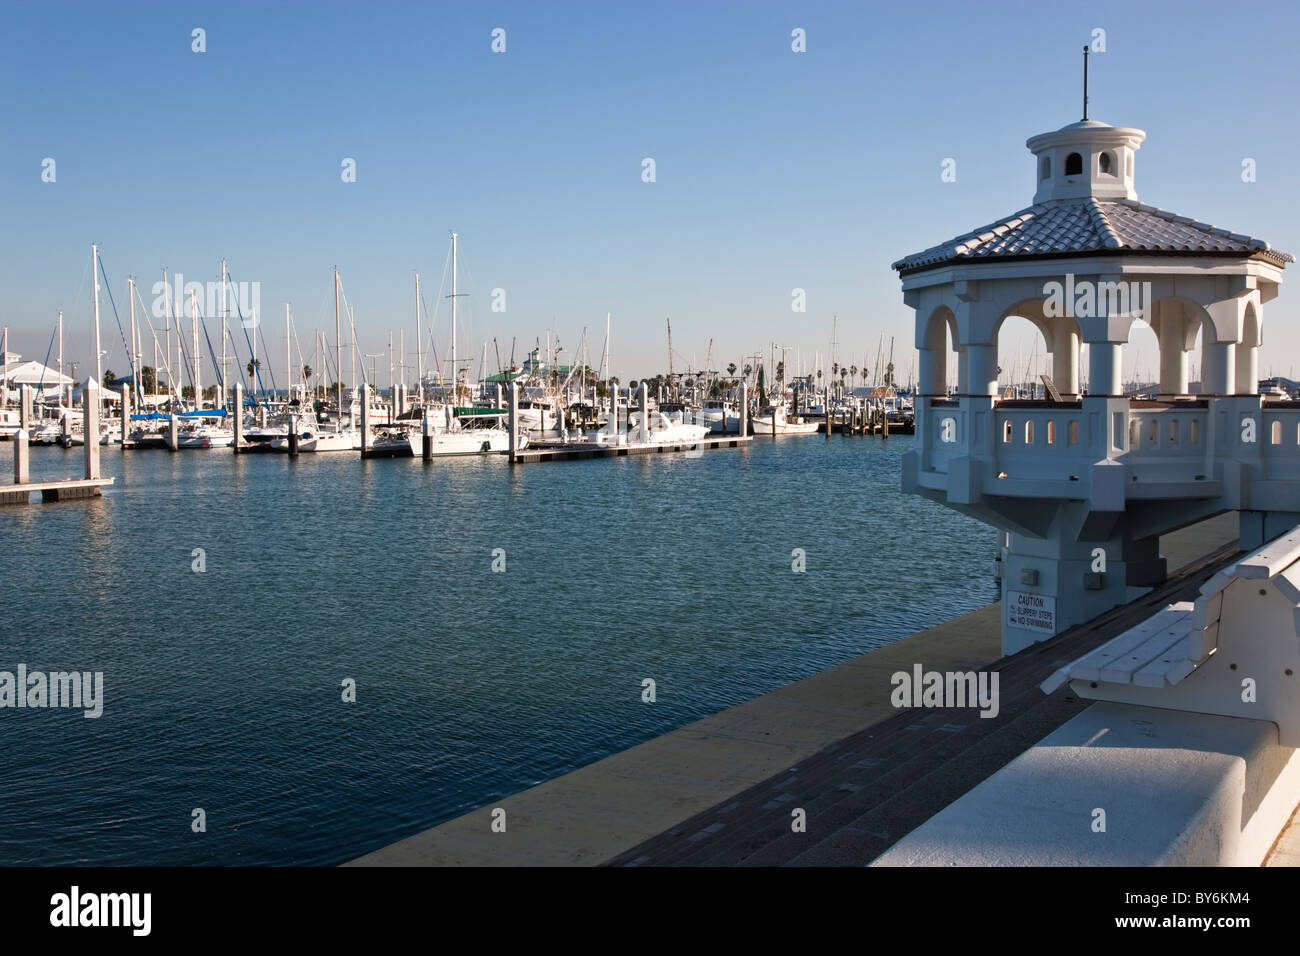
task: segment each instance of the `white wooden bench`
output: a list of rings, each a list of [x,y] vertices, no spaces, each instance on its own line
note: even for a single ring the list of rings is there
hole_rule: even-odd
[[[1300,747],[1300,525],[1209,579],[1195,602],[1172,603],[1152,617],[1060,669],[1040,685],[1045,693],[1052,693],[1068,681],[1078,696],[1178,710],[1273,721],[1279,728],[1279,743],[1289,747]]]

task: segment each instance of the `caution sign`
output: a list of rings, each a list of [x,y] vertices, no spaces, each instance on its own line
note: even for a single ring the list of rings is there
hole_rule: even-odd
[[[1054,635],[1056,631],[1056,600],[1054,596],[1007,590],[1004,602],[1007,609],[1007,626]]]

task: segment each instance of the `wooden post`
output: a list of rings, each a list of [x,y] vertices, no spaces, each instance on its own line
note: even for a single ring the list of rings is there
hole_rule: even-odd
[[[234,421],[233,425],[234,441],[232,445],[233,453],[237,455],[241,453],[241,446],[243,442],[243,426],[242,422],[243,396],[243,386],[241,381],[237,381],[234,386]]]
[[[511,382],[509,386],[508,409],[508,441],[509,459],[512,463],[517,460],[518,450],[518,431],[519,427],[518,410],[519,399],[517,382]]]
[[[748,436],[748,407],[747,384],[742,382],[740,386],[739,405],[739,421],[738,434],[742,437]]]
[[[882,432],[882,440],[888,439],[889,435],[889,424],[886,409],[882,406],[880,411]]]
[[[85,479],[96,479],[100,477],[99,426],[100,404],[100,384],[88,376],[83,387],[83,423],[85,474]]]
[[[129,384],[124,384],[121,393],[121,401],[120,416],[122,433],[120,443],[123,449],[131,447],[129,443],[131,407],[131,388]]]

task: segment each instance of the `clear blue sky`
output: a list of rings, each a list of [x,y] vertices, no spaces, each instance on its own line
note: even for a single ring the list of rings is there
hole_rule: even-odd
[[[364,352],[380,352],[401,327],[413,352],[413,272],[421,272],[431,309],[453,228],[472,278],[462,341],[530,344],[552,328],[571,350],[585,327],[598,356],[607,310],[614,315],[614,371],[625,379],[667,367],[664,318],[672,317],[676,364],[702,363],[711,337],[717,367],[776,343],[824,353],[838,314],[842,358],[857,361],[894,335],[905,375],[913,332],[891,261],[1030,204],[1035,172],[1024,139],[1080,118],[1080,50],[1095,26],[1107,30],[1107,52],[1093,59],[1092,117],[1148,131],[1135,169],[1141,200],[1300,251],[1294,7],[1190,3],[554,3],[426,4],[194,3],[0,4],[0,320],[11,327],[11,349],[42,359],[58,308],[65,309],[70,352],[88,358],[89,290],[82,284],[91,241],[99,241],[120,309],[129,273],[150,287],[164,265],[191,280],[216,280],[223,255],[236,281],[259,281],[273,361],[283,367],[283,304],[290,301],[305,349],[318,326],[333,335],[332,266],[340,266]],[[1287,372],[1300,352],[1297,291],[1289,288],[1266,310],[1264,371]],[[116,369],[126,364],[105,298],[104,338]],[[791,288],[807,289],[808,312],[791,313]],[[342,158],[357,160],[357,183],[340,182]],[[1258,182],[1240,181],[1244,156],[1258,161]],[[957,159],[957,183],[940,182],[943,158]],[[491,289],[506,289],[507,312],[489,311]],[[191,53],[192,28],[206,29],[207,53]],[[494,27],[507,30],[507,53],[490,52]],[[807,30],[807,53],[791,52],[793,28]],[[657,182],[641,182],[642,158],[656,159]],[[57,182],[41,182],[43,158],[56,159]],[[445,305],[437,338],[445,351]]]

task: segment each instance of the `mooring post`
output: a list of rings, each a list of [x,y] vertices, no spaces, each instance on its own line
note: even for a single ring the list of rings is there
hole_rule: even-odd
[[[370,396],[370,387],[368,383],[363,383],[360,396],[361,406],[361,456],[364,460],[368,456],[369,450]]]
[[[120,409],[121,433],[120,444],[124,450],[129,447],[131,405],[131,393],[129,384],[124,384],[121,391],[121,405]]]
[[[610,433],[610,444],[618,445],[619,428],[618,423],[618,386],[611,380],[609,387],[610,397],[610,411],[608,419],[608,425]]]
[[[21,407],[20,412],[20,427],[13,437],[14,457],[14,484],[26,484],[30,478],[30,459],[29,436],[31,399],[29,393],[30,385],[21,385],[19,390]],[[5,383],[6,389],[9,383]]]
[[[288,444],[288,453],[291,458],[297,458],[299,451],[299,430],[298,416],[295,414],[290,414],[289,419],[289,425],[287,434]]]
[[[177,415],[174,411],[169,418],[169,430],[168,447],[173,452],[178,450],[178,436],[179,428]]]
[[[648,400],[648,386],[644,378],[640,384],[639,395],[639,400],[641,415],[639,440],[643,444],[648,444],[650,435]]]
[[[740,386],[739,405],[739,429],[738,434],[743,437],[748,436],[748,408],[747,385],[743,381]]]
[[[242,382],[237,381],[234,386],[234,419],[233,426],[234,440],[232,445],[233,453],[237,455],[241,453],[241,446],[243,442],[243,389]]]
[[[432,459],[432,438],[428,407],[422,407],[422,460],[429,461]]]
[[[518,446],[518,429],[519,425],[518,412],[518,382],[511,382],[509,387],[508,428],[508,443],[509,459],[512,463],[517,460]]]
[[[100,405],[100,384],[88,376],[83,387],[83,419],[85,479],[96,479],[100,477],[99,427]]]

